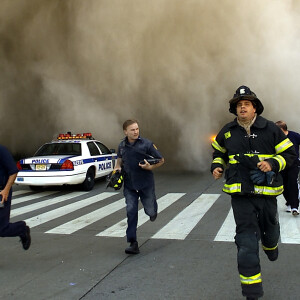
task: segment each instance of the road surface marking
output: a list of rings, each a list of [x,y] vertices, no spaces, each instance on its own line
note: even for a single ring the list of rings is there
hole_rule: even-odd
[[[234,242],[234,239],[236,226],[233,214],[233,211],[231,207],[229,211],[229,212],[219,231],[216,236],[214,240],[215,241],[219,241]]]
[[[127,222],[127,218],[124,219],[111,227],[110,227],[96,235],[96,236],[117,237],[124,237],[126,234]],[[182,197],[185,193],[170,193],[165,195],[157,200],[158,204],[158,213],[162,211]],[[139,210],[138,215],[138,223],[137,227],[141,226],[143,224],[148,221],[149,221],[149,216],[148,216],[144,213],[144,209],[143,208]]]
[[[35,203],[18,208],[11,211],[11,217],[13,217],[40,209],[41,208],[47,207],[47,206],[62,202],[76,197],[86,195],[84,194],[88,194],[88,192],[76,192],[65,195],[64,195],[53,198]]]
[[[184,240],[187,236],[198,223],[213,204],[218,198],[219,198],[220,194],[202,194],[188,206],[183,210],[175,217],[165,226],[155,234],[151,238],[158,239],[171,239]]]
[[[115,195],[119,193],[109,192],[103,192],[103,193],[90,197],[88,197],[84,199],[55,209],[41,214],[25,220],[25,221],[29,227],[34,227],[52,220],[73,212],[87,206],[106,199],[114,195]]]
[[[126,206],[124,197],[123,199],[117,201],[105,206],[90,213],[82,216],[71,221],[63,224],[48,231],[45,233],[66,234],[70,234],[79,230],[97,221],[102,219],[107,216],[125,207]]]
[[[47,196],[52,195],[56,193],[58,193],[58,191],[46,191],[44,192],[33,194],[16,199],[12,198],[12,205],[13,205],[17,204],[22,203],[33,200]],[[15,194],[15,192],[14,191],[13,194],[13,198]]]

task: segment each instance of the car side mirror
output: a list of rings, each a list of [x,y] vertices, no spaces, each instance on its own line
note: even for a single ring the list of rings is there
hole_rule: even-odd
[[[115,153],[115,149],[109,149],[111,153]]]

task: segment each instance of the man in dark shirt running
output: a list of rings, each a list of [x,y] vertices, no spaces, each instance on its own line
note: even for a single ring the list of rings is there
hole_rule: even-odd
[[[144,208],[145,213],[150,217],[150,221],[155,221],[157,214],[157,204],[155,192],[154,176],[152,170],[160,166],[164,163],[164,159],[154,144],[150,140],[140,137],[139,130],[139,126],[137,120],[126,120],[123,125],[123,129],[125,136],[118,148],[118,157],[116,165],[114,169],[115,171],[123,169],[124,175],[124,194],[126,201],[127,220],[128,226],[126,231],[127,241],[131,245],[125,249],[125,253],[130,254],[138,254],[139,250],[136,233],[137,229],[138,215],[138,199],[140,198]],[[153,165],[153,160],[156,160]]]

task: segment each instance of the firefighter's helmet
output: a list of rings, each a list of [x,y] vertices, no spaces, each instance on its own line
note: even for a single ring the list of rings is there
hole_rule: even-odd
[[[248,100],[252,102],[254,107],[256,108],[256,112],[258,116],[259,115],[263,112],[264,108],[264,107],[260,100],[259,100],[254,92],[250,90],[250,88],[246,86],[240,86],[236,91],[231,100],[229,101],[230,105],[229,111],[234,114],[237,115],[236,109],[237,105],[237,103],[241,100]]]
[[[111,187],[117,190],[121,189],[124,180],[124,176],[123,172],[118,170],[114,170],[109,174],[107,179],[108,181],[107,187]]]

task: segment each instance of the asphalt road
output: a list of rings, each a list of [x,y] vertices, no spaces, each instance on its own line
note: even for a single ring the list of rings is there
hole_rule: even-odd
[[[137,255],[125,255],[124,250],[127,246],[125,235],[126,224],[123,194],[105,189],[105,181],[99,181],[91,192],[83,193],[77,188],[68,187],[47,189],[39,192],[33,192],[23,187],[15,186],[11,221],[24,220],[32,227],[32,247],[27,251],[23,250],[17,238],[1,238],[0,256],[0,270],[1,288],[0,299],[82,299],[86,300],[99,299],[204,299],[242,299],[236,263],[236,248],[233,241],[234,227],[230,209],[230,198],[221,192],[222,181],[214,181],[209,174],[186,174],[156,173],[156,190],[159,203],[159,214],[157,220],[151,223],[141,210],[139,222],[138,237],[141,253]],[[282,235],[279,247],[281,257],[275,262],[269,262],[261,250],[260,254],[265,295],[263,299],[299,299],[298,288],[300,277],[299,263],[300,255],[300,217],[294,217],[284,212],[283,200],[279,198],[281,218]]]

